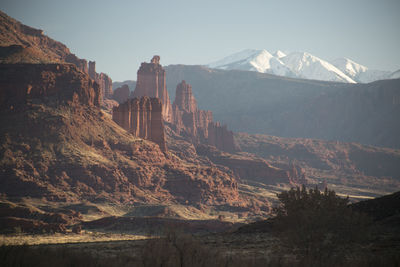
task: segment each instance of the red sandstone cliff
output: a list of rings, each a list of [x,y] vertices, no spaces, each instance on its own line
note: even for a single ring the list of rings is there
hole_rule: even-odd
[[[226,125],[222,125],[218,122],[210,122],[208,126],[208,134],[207,143],[210,145],[214,146],[223,151],[232,152],[236,150],[235,144],[234,141],[233,132],[228,130]]]
[[[212,120],[212,112],[208,111],[198,110],[196,101],[192,93],[192,86],[184,81],[177,85],[175,99],[173,106],[173,122],[175,131],[179,134],[191,140],[195,145],[203,141],[207,140],[208,136],[208,125]]]
[[[98,74],[95,70],[95,62],[89,62],[89,67],[87,60],[79,58],[74,54],[63,44],[50,38],[44,34],[42,30],[33,28],[16,21],[0,11],[0,37],[1,57],[6,59],[4,63],[71,63],[75,65],[79,71],[90,76],[94,81],[98,83],[102,92],[102,97],[111,98],[112,92],[112,81],[106,74],[102,73]]]
[[[178,106],[180,110],[188,112],[193,112],[193,113],[197,111],[197,103],[193,95],[192,91],[192,87],[189,83],[188,85],[184,80],[179,84],[177,85],[175,99],[174,104]]]
[[[165,71],[159,62],[161,57],[157,56],[154,56],[150,63],[143,62],[140,67],[137,73],[137,80],[136,87],[133,93],[133,97],[139,97],[146,96],[159,98],[161,100],[163,108],[163,112],[162,112],[164,120],[168,122],[172,122],[172,108],[166,87],[166,75]]]
[[[112,98],[113,93],[112,84],[112,80],[108,75],[104,73],[100,73],[99,78],[99,82],[98,82],[102,91],[104,97],[107,98]]]
[[[119,125],[131,133],[135,136],[152,141],[158,144],[161,150],[164,152],[166,151],[166,146],[164,134],[164,127],[162,115],[162,104],[161,100],[157,98],[141,97],[140,99],[136,98],[130,99],[117,107],[113,107],[113,120]]]
[[[236,146],[235,146],[232,132],[228,130],[226,126],[221,126],[218,122],[214,123],[211,111],[206,111],[197,109],[197,103],[193,95],[191,85],[187,83],[183,80],[180,84],[178,84],[176,89],[175,100],[173,104],[173,122],[175,131],[179,134],[191,140],[195,144],[199,144],[199,143],[212,145],[223,151],[232,152],[236,150]]]
[[[113,93],[112,86],[112,80],[108,75],[104,73],[100,73],[100,74],[96,72],[96,65],[95,61],[89,61],[88,66],[88,71],[89,77],[99,84],[103,97],[108,99],[112,98]]]
[[[98,84],[94,82],[85,74],[79,71],[75,65],[69,64],[0,64],[0,108],[13,109],[20,106],[24,106],[33,99],[38,98],[55,98],[61,101],[66,101],[77,102],[89,105],[100,106],[101,100],[101,92]]]

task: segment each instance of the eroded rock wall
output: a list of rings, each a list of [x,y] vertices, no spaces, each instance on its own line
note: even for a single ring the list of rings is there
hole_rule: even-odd
[[[0,108],[13,109],[17,107],[25,106],[29,102],[36,98],[54,98],[60,101],[67,101],[76,102],[87,105],[100,106],[102,97],[99,85],[92,80],[85,74],[78,70],[76,66],[71,64],[0,64]]]
[[[177,133],[190,139],[195,144],[208,144],[214,146],[223,151],[232,152],[236,150],[236,147],[234,143],[233,133],[228,130],[226,126],[222,126],[217,122],[213,122],[212,111],[200,110],[197,107],[197,103],[193,95],[191,85],[187,83],[184,80],[178,84],[176,89],[175,100],[173,104],[173,110],[174,128]]]
[[[210,145],[214,146],[222,151],[233,152],[235,151],[235,146],[234,141],[233,132],[228,130],[226,125],[222,125],[218,122],[210,122],[208,126],[208,134],[207,143]]]
[[[154,56],[150,63],[143,62],[140,67],[137,73],[137,80],[136,87],[133,93],[133,97],[139,97],[146,96],[158,98],[161,100],[163,107],[163,116],[164,120],[168,122],[172,122],[172,108],[169,97],[166,87],[166,74],[164,68],[159,64],[160,58],[159,56]]]
[[[113,108],[113,120],[119,125],[131,133],[135,136],[152,141],[158,144],[160,148],[163,152],[167,151],[166,146],[164,132],[164,127],[162,113],[162,103],[159,98],[142,97],[140,99],[136,98],[130,99],[116,107]]]

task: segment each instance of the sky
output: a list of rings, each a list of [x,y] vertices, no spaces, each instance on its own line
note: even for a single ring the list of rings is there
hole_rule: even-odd
[[[27,25],[44,30],[46,35],[67,45],[78,57],[96,61],[96,71],[108,73],[114,81],[136,80],[136,74],[141,62],[149,62],[153,55],[161,55],[161,65],[178,64],[207,64],[245,49],[265,49],[272,53],[279,49],[283,51],[304,51],[327,60],[343,57],[349,58],[372,69],[388,70],[393,71],[400,69],[400,0],[302,0],[265,0],[261,1],[189,0],[96,0],[1,0],[0,8],[3,12]]]

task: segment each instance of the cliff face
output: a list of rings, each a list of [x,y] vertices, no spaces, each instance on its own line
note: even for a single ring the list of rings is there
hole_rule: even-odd
[[[99,84],[103,97],[106,98],[111,99],[113,94],[112,85],[112,80],[108,75],[104,73],[100,73],[100,74],[96,72],[96,62],[94,61],[89,61],[88,65],[88,69],[87,73],[89,74],[89,77]]]
[[[228,130],[226,125],[222,125],[218,122],[210,122],[208,125],[208,134],[207,143],[210,145],[214,146],[223,151],[232,152],[236,150],[234,142],[233,133],[233,132]]]
[[[45,35],[42,30],[33,28],[25,25],[11,18],[0,11],[0,63],[69,63],[74,64],[79,71],[85,74],[89,74],[90,78],[99,84],[102,93],[102,97],[111,98],[112,94],[112,80],[106,74],[102,73],[98,74],[95,69],[95,62],[85,60],[79,58],[74,54],[62,43],[54,40]]]
[[[164,134],[164,127],[162,115],[162,104],[161,100],[157,98],[142,97],[139,99],[137,98],[131,99],[118,106],[113,108],[113,120],[119,125],[131,133],[135,136],[152,141],[158,144],[161,150],[164,152],[166,151],[166,146]]]
[[[188,85],[184,80],[182,82],[178,84],[176,88],[176,92],[174,104],[178,106],[180,110],[190,113],[190,112],[194,112],[193,113],[197,111],[197,103],[193,95],[192,91],[192,87],[189,83]]]
[[[161,100],[163,107],[163,112],[162,112],[164,120],[168,122],[172,122],[172,109],[170,101],[166,87],[166,75],[165,71],[159,62],[161,57],[157,56],[154,56],[151,61],[151,63],[147,63],[143,62],[137,73],[137,80],[136,87],[133,93],[133,97],[139,97],[146,96],[159,98]]]
[[[183,81],[178,84],[176,89],[175,100],[173,104],[173,120],[174,127],[176,132],[181,135],[188,138],[195,144],[206,141],[208,137],[208,125],[212,120],[212,115],[211,111],[205,111],[197,109],[197,103],[192,93],[192,86]]]
[[[193,143],[198,144],[200,143],[212,145],[223,151],[232,152],[235,150],[235,146],[232,132],[227,130],[227,126],[222,126],[217,122],[213,122],[212,111],[197,110],[197,103],[192,92],[192,87],[183,80],[176,88],[175,100],[173,106],[173,116],[175,129],[177,133],[185,137],[188,137]]]
[[[81,72],[72,64],[0,64],[0,107],[3,109],[12,109],[25,106],[29,102],[36,98],[55,98],[61,101],[66,101],[77,102],[88,105],[100,106],[101,100],[101,92],[98,84],[94,82],[85,74]]]
[[[108,75],[104,73],[100,73],[98,77],[98,82],[102,91],[104,97],[107,98],[112,98],[113,93],[112,86],[112,80]]]

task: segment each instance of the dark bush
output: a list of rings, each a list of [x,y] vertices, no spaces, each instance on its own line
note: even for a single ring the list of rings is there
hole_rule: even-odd
[[[340,197],[332,190],[325,189],[325,192],[320,192],[318,188],[307,190],[304,186],[300,189],[299,187],[277,194],[281,205],[275,209],[276,216],[274,224],[278,234],[283,244],[305,258],[319,258],[327,260],[329,258],[341,258],[345,253],[349,246],[353,248],[364,241],[368,238],[371,219],[365,215],[354,211],[349,206],[349,199]]]

